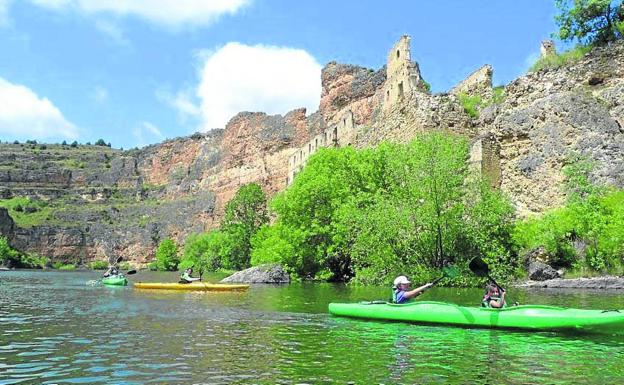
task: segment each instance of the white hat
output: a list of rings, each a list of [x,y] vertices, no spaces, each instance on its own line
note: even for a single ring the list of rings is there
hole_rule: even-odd
[[[406,276],[398,276],[394,281],[394,286],[397,286],[401,284],[407,284],[411,283]]]

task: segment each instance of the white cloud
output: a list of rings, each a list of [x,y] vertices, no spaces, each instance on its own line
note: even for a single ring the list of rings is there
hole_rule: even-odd
[[[171,26],[194,25],[209,25],[225,14],[233,14],[246,5],[252,0],[29,0],[36,5],[57,10],[74,9],[90,15],[101,14],[107,14],[117,16],[132,16],[144,19],[157,24]]]
[[[317,110],[321,92],[321,82],[320,78],[322,66],[306,51],[292,48],[260,45],[249,46],[235,42],[231,42],[224,46],[205,55],[204,63],[200,71],[200,83],[197,89],[197,96],[200,101],[200,111],[203,131],[224,127],[228,120],[240,111],[261,111],[270,114],[283,114],[295,108],[305,107],[310,112]],[[177,108],[181,111],[185,108]]]
[[[162,141],[165,137],[164,136],[158,127],[149,122],[144,121],[138,126],[133,129],[133,134],[137,141],[139,147],[145,146],[151,143]]]
[[[62,113],[46,98],[42,98],[25,86],[12,84],[0,77],[0,134],[21,138],[40,139],[59,138],[74,139],[78,138],[78,130],[76,126],[65,119]]]

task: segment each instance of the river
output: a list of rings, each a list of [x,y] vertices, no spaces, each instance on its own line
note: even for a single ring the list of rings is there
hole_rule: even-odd
[[[163,292],[85,284],[102,273],[91,271],[22,271],[0,271],[0,384],[380,384],[523,384],[536,383],[559,384],[581,383],[610,384],[624,383],[624,335],[574,335],[558,333],[476,329],[365,321],[333,317],[327,314],[327,304],[333,301],[356,301],[389,297],[389,290],[379,287],[352,287],[332,284],[298,283],[280,286],[254,285],[246,292],[231,293]],[[624,294],[619,292],[510,289],[511,300],[527,303],[599,309],[624,309]],[[478,305],[483,291],[477,289],[432,288],[421,299],[449,301],[464,305]],[[175,273],[141,272],[129,278],[133,281],[176,281]]]

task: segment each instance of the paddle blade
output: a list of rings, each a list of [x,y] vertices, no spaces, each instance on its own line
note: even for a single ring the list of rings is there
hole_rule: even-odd
[[[489,273],[489,269],[487,264],[479,257],[475,257],[470,261],[469,266],[470,270],[476,275],[480,277],[487,277]]]
[[[134,270],[128,270],[130,271],[126,272],[126,275],[132,275],[137,273],[137,271],[133,269]]]
[[[116,263],[118,264],[123,261],[123,257],[121,256],[120,256],[116,259]]]
[[[459,270],[456,266],[452,265],[450,265],[443,268],[442,271],[445,277],[452,278],[450,279],[456,278],[459,274]]]

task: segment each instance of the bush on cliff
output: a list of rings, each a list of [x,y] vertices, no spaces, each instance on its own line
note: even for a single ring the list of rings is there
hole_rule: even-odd
[[[253,239],[252,263],[281,262],[292,272],[303,278],[330,277],[337,280],[348,280],[352,278],[361,283],[386,283],[396,274],[409,274],[420,280],[433,277],[445,260],[462,264],[471,256],[482,255],[491,263],[498,278],[513,274],[516,264],[509,247],[513,210],[507,200],[479,180],[470,180],[467,166],[468,146],[465,140],[458,137],[436,133],[423,136],[406,145],[384,144],[372,149],[356,150],[352,148],[320,149],[310,160],[291,186],[272,200],[271,206],[278,216],[276,223],[259,231]]]
[[[549,263],[557,267],[571,268],[581,273],[601,272],[622,273],[624,269],[624,191],[597,186],[589,182],[590,167],[586,161],[577,160],[565,168],[569,199],[564,207],[552,210],[539,217],[526,220],[517,225],[514,235],[516,242],[523,252],[543,245],[550,256]]]
[[[8,242],[5,236],[0,236],[0,265],[7,264],[11,261],[17,261],[19,258],[19,252],[11,247]]]
[[[173,271],[177,270],[179,259],[177,254],[178,248],[174,241],[170,239],[166,239],[161,241],[156,252],[156,266],[158,270],[165,271]]]

